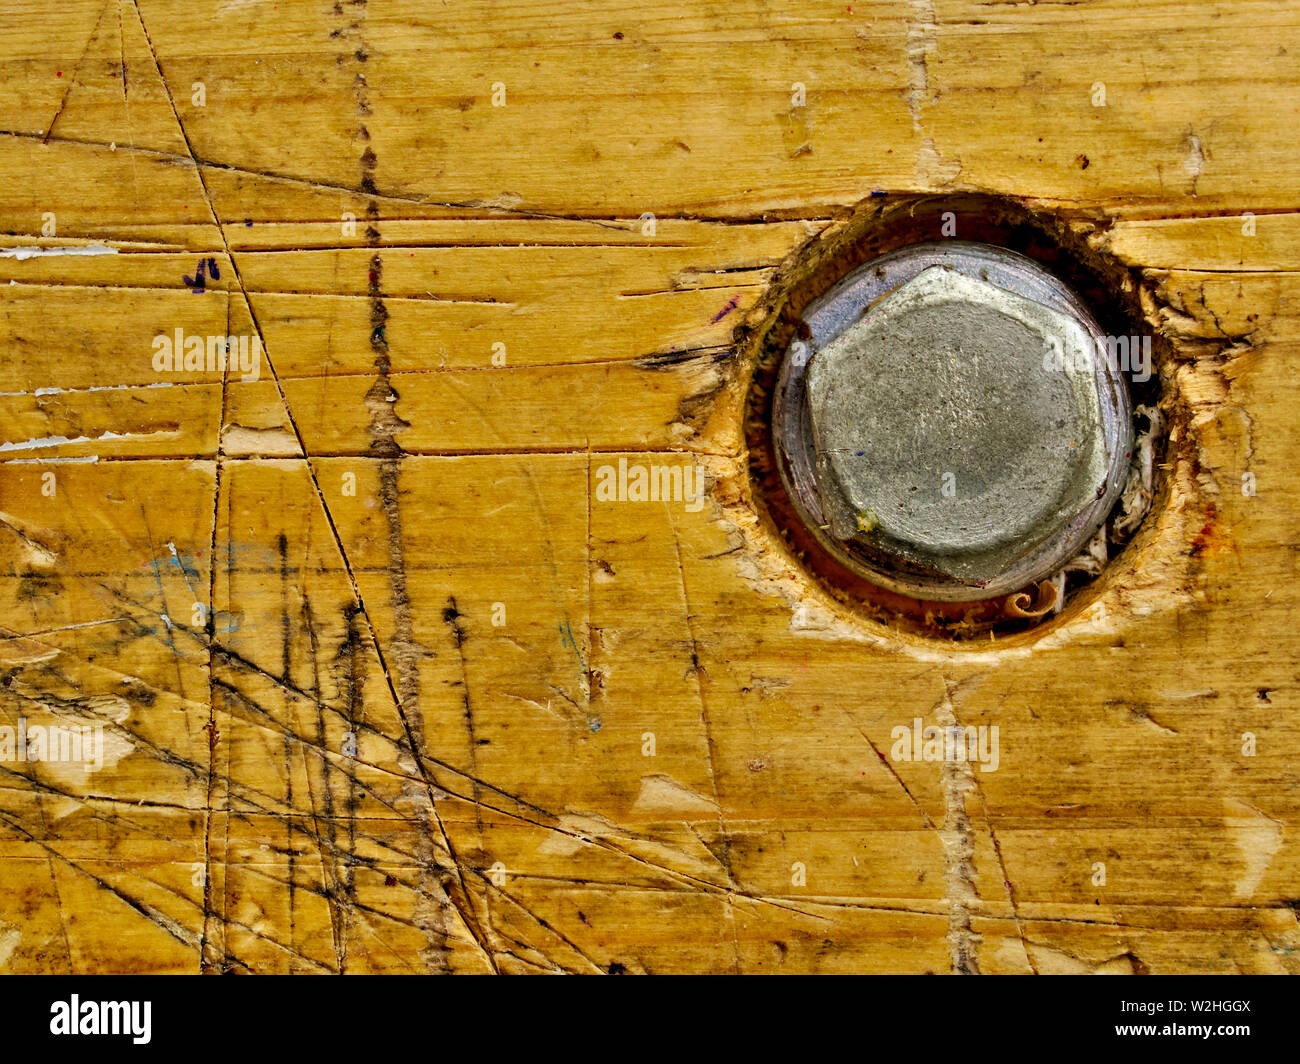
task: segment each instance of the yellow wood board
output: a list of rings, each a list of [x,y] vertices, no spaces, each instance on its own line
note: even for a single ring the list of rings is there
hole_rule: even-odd
[[[1300,205],[1297,201],[1300,9],[1285,0],[1052,3],[482,3],[73,0],[0,6],[0,224],[7,249],[110,247],[114,253],[0,256],[0,725],[64,721],[100,728],[104,764],[0,763],[0,972],[1297,972],[1300,799],[1297,592]],[[1087,221],[1095,244],[1140,272],[1173,359],[1165,365],[1171,439],[1164,496],[1088,601],[1028,636],[971,647],[905,637],[834,602],[783,549],[750,498],[742,419],[748,364],[735,330],[758,319],[782,263],[874,192],[994,192]],[[916,722],[999,728],[997,769],[892,758],[895,732]],[[153,338],[242,334],[264,345],[258,373],[155,370]],[[620,462],[705,471],[703,504],[608,502],[596,489]]]

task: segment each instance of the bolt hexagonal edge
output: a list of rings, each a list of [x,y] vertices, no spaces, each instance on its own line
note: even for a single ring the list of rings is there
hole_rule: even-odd
[[[1132,449],[1133,428],[1127,388],[1115,365],[1099,353],[1105,339],[1089,311],[1057,277],[1026,256],[995,245],[956,240],[905,245],[854,268],[802,310],[803,340],[791,341],[780,368],[772,414],[781,480],[808,530],[836,560],[885,589],[923,599],[958,602],[995,598],[1024,588],[1061,568],[1103,524],[1123,489]],[[817,377],[835,376],[834,362],[853,350],[855,335],[872,329],[881,312],[904,321],[919,308],[922,315],[952,313],[977,332],[992,319],[999,329],[1020,330],[1020,346],[1044,345],[1041,372],[1024,356],[1020,362],[1031,388],[1055,390],[1055,405],[1081,416],[1096,430],[1081,438],[1067,437],[1078,476],[1065,478],[1074,489],[1052,494],[1053,504],[1036,516],[1033,535],[1006,536],[996,527],[982,530],[993,550],[964,555],[942,540],[919,552],[887,534],[887,524],[838,489],[823,490],[823,482],[845,474],[827,467],[827,450],[835,444],[822,417],[815,426],[810,407],[823,399],[824,380],[816,384],[818,396],[810,400],[814,363]],[[1004,391],[1002,410],[1016,410],[1022,397]],[[950,564],[935,565],[936,544]],[[914,405],[922,410],[933,404],[921,396]],[[974,418],[982,408],[977,402],[966,410]],[[1092,497],[1079,485],[1092,485]]]
[[[984,582],[1057,531],[1096,498],[1095,487],[1106,479],[1107,458],[1088,332],[1071,316],[1001,287],[942,266],[930,266],[885,297],[810,360],[806,393],[816,456],[819,492],[833,537],[896,550],[913,563],[958,580]],[[872,363],[886,364],[904,394],[916,394],[918,384],[940,394],[954,376],[965,376],[954,419],[970,421],[969,408],[998,400],[997,391],[1013,400],[1019,381],[1038,373],[1061,373],[1061,385],[1038,398],[1039,437],[1055,423],[1058,439],[1030,440],[1042,453],[1005,454],[994,439],[981,442],[976,472],[987,475],[979,495],[928,505],[923,500],[939,495],[938,476],[921,472],[929,456],[889,454],[909,437],[899,418],[921,418],[937,410],[891,410],[888,390],[867,394],[870,384],[881,385]],[[980,352],[981,341],[961,336],[972,314],[985,317],[992,337],[1001,319],[1023,328],[1021,348]],[[927,481],[934,490],[901,499],[888,477]],[[1015,411],[973,410],[974,419],[1028,417],[1025,408]],[[943,355],[953,352],[969,361],[963,366],[949,356],[954,372],[943,374]],[[908,335],[908,327],[929,316],[919,335]],[[924,427],[912,439],[913,447],[923,447]],[[940,424],[929,433],[953,431],[951,424]],[[890,439],[872,438],[887,424]],[[897,382],[899,375],[925,378]]]

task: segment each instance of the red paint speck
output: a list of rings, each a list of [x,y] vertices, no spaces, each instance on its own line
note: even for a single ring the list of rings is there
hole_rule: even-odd
[[[55,76],[60,78],[62,77],[62,73],[61,71],[57,71]]]

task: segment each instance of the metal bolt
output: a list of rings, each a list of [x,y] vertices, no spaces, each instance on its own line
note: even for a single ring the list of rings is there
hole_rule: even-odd
[[[812,340],[791,345],[778,389],[776,432],[787,489],[817,536],[841,561],[886,587],[933,600],[973,600],[1016,591],[1056,571],[1099,529],[1123,487],[1133,435],[1126,389],[1093,317],[1057,278],[1023,256],[995,247],[954,241],[906,247],[858,268],[803,313]]]

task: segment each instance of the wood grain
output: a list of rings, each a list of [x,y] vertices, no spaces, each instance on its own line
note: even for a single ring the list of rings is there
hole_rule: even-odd
[[[0,256],[0,726],[24,717],[99,724],[107,739],[104,766],[0,763],[0,970],[15,972],[1296,972],[1300,808],[1297,583],[1300,208],[1295,187],[1300,10],[1285,0],[1035,3],[583,3],[72,0],[61,5],[0,3],[0,221],[6,249],[109,246],[115,254]],[[784,263],[875,193],[1000,193],[1072,220],[1142,281],[1150,324],[1174,352],[1161,367],[1171,438],[1163,492],[1142,533],[1087,596],[1029,635],[970,646],[910,637],[836,603],[789,554],[752,499],[741,419],[751,363],[736,329],[759,321]],[[892,730],[916,720],[1000,728],[998,769],[891,759]],[[260,374],[155,372],[150,341],[174,332],[259,337]],[[618,460],[705,470],[706,504],[601,501],[597,481]]]

